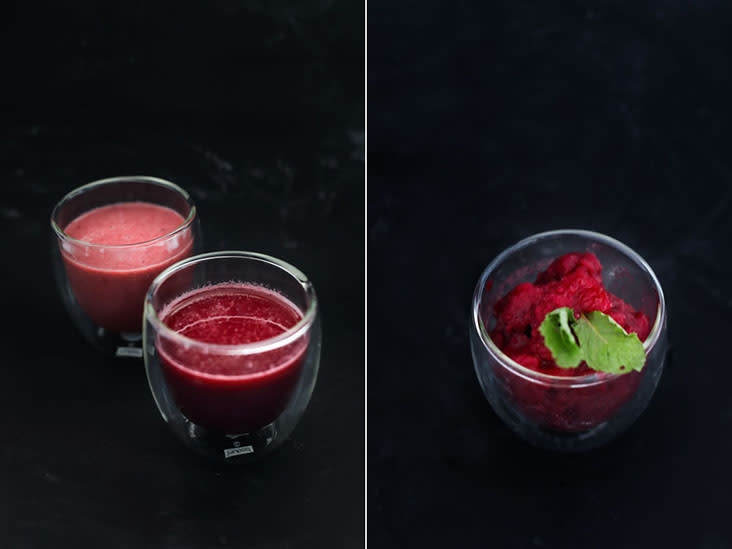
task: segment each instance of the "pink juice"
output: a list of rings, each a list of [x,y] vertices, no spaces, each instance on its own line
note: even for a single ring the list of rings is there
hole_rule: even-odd
[[[166,380],[174,401],[186,417],[197,424],[219,433],[238,434],[253,432],[271,423],[284,411],[292,396],[299,379],[308,342],[307,334],[273,349],[257,350],[253,353],[237,354],[220,347],[187,344],[159,333],[157,347]],[[232,345],[262,342],[284,333],[303,318],[298,308],[278,293],[252,284],[223,283],[198,289],[183,295],[167,305],[160,316],[162,321],[175,332],[202,343]]]
[[[74,295],[81,308],[96,324],[110,331],[136,333],[141,331],[144,296],[154,277],[170,265],[190,255],[193,247],[193,237],[189,228],[166,238],[184,223],[184,218],[172,209],[146,202],[121,202],[93,209],[72,220],[63,230],[67,235],[81,242],[66,240],[61,243],[61,251],[68,279]]]

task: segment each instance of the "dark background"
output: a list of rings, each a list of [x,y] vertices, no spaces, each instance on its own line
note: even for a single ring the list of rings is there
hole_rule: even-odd
[[[364,13],[362,4],[341,0],[278,2],[127,2],[117,7],[105,2],[75,2],[71,8],[52,2],[29,3],[3,13],[0,41],[2,120],[5,130],[0,139],[0,228],[4,243],[1,277],[3,312],[0,406],[4,413],[0,437],[0,548],[71,547],[116,548],[255,547],[259,548],[362,547],[364,542]],[[225,468],[199,460],[174,439],[154,407],[141,362],[106,359],[83,342],[63,310],[50,269],[50,211],[68,190],[95,179],[133,173],[167,178],[188,189],[199,207],[205,250],[244,249],[275,255],[303,269],[319,293],[324,337],[320,375],[310,405],[290,440],[264,462],[241,468]]]
[[[732,234],[730,128],[732,87],[731,4],[724,2],[424,2],[401,4],[369,2],[368,100],[369,104],[368,259],[368,540],[373,547],[618,548],[676,547],[714,549],[732,547],[729,513],[732,453],[732,370],[729,356],[732,260],[729,253]],[[615,236],[647,258],[667,292],[671,356],[649,408],[623,436],[605,447],[585,454],[563,455],[535,449],[514,436],[489,407],[474,375],[468,340],[468,316],[473,289],[483,268],[504,248],[533,233],[558,228],[586,228]]]

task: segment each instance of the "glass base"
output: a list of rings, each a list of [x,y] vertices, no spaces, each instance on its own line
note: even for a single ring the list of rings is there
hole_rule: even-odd
[[[183,440],[184,444],[200,455],[221,462],[232,464],[237,464],[253,462],[272,451],[280,441],[276,421],[254,432],[238,434],[225,434],[213,432],[185,418],[175,431]]]
[[[123,358],[142,358],[143,354],[142,345],[142,334],[119,333],[120,344],[117,345],[115,349],[115,356]]]
[[[94,348],[106,355],[121,358],[142,359],[143,355],[141,334],[123,333],[111,332],[100,327],[96,327],[96,330],[86,329],[81,330],[83,336]]]
[[[500,401],[491,404],[498,416],[517,434],[523,439],[532,445],[547,450],[572,453],[586,451],[607,443],[624,429],[613,429],[607,421],[599,424],[585,431],[570,433],[564,433],[543,428],[528,420],[510,406],[504,402]]]

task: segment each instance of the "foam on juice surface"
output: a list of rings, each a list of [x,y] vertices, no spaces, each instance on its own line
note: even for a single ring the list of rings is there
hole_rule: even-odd
[[[159,316],[167,326],[176,332],[198,342],[220,345],[238,345],[255,343],[276,337],[284,333],[300,321],[303,315],[295,305],[278,293],[257,285],[240,283],[224,283],[196,289],[175,299],[164,308]],[[175,361],[177,366],[203,374],[231,376],[253,374],[288,365],[288,355],[297,355],[305,341],[301,341],[268,352],[234,355],[218,352],[215,347],[208,350],[194,345],[187,345],[188,359],[180,352],[180,360]],[[165,348],[174,348],[177,344],[172,342]]]

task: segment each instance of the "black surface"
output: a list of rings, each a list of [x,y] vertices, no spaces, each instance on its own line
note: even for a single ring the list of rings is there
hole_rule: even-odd
[[[732,547],[729,507],[732,414],[730,340],[732,205],[729,141],[732,50],[728,30],[732,9],[722,2],[582,2],[420,3],[419,7],[370,2],[368,76],[369,122],[368,234],[368,542],[372,547],[498,547],[503,548]],[[519,440],[498,419],[483,396],[473,370],[468,341],[468,317],[473,288],[482,270],[503,249],[529,234],[556,228],[586,228],[609,234],[630,245],[649,261],[667,292],[671,357],[648,409],[621,438],[601,449],[577,456],[540,451]]]
[[[0,226],[5,248],[0,278],[3,312],[0,400],[5,419],[0,430],[0,548],[71,547],[260,547],[265,548],[362,547],[364,543],[364,141],[363,6],[346,0],[298,3],[224,2],[211,7],[190,3],[127,3],[119,7],[85,1],[68,10],[49,2],[3,16],[3,117],[7,130],[0,139]],[[290,440],[264,462],[231,469],[199,460],[172,437],[153,403],[141,362],[107,359],[92,350],[70,324],[58,296],[50,269],[50,210],[72,188],[98,178],[132,173],[172,179],[191,192],[199,208],[206,250],[243,249],[268,253],[300,267],[313,281],[320,299],[324,338],[320,375],[309,407]]]

